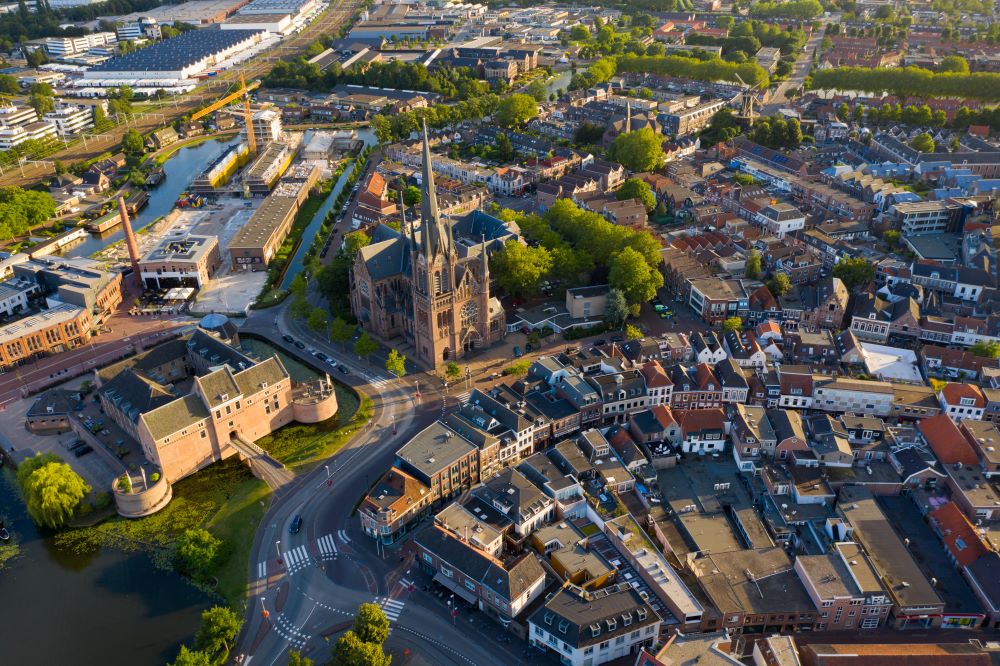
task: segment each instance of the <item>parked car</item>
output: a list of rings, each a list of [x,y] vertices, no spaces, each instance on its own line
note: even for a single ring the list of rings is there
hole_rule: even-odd
[[[340,365],[338,368],[341,373],[345,375],[346,375],[350,373],[350,371],[348,367],[344,365]]]
[[[520,346],[516,346],[513,348],[514,358],[521,357],[523,354],[522,350]]]
[[[322,361],[327,361],[329,358],[326,354],[320,351],[317,351],[314,355],[316,358]]]
[[[305,344],[302,342],[297,340],[293,343],[296,348],[301,349],[299,350],[305,349]]]
[[[290,344],[294,342],[294,338],[290,335],[286,334],[282,336],[282,338],[286,343],[290,343]]]
[[[79,458],[83,456],[88,454],[94,450],[90,445],[84,445],[74,451],[75,457]]]

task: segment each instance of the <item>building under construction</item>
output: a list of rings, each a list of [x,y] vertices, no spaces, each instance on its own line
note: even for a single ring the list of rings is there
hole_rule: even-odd
[[[230,147],[221,155],[193,181],[190,189],[196,193],[207,194],[212,193],[218,187],[226,184],[234,172],[249,160],[249,147],[245,142],[240,142]]]
[[[248,169],[245,177],[246,183],[251,193],[257,196],[267,195],[272,189],[290,165],[294,154],[293,148],[285,144],[276,142],[268,142]]]

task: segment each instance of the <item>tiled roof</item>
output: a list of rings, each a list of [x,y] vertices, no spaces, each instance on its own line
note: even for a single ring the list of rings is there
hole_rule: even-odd
[[[942,388],[941,394],[947,404],[952,406],[961,405],[962,399],[969,399],[974,401],[971,406],[978,408],[984,408],[986,403],[985,399],[979,388],[974,385],[964,383],[950,382]]]
[[[975,528],[958,506],[953,502],[949,501],[929,514],[930,522],[937,530],[946,547],[960,566],[967,566],[983,555],[990,551],[989,547],[977,533]]]
[[[926,441],[942,464],[949,465],[957,463],[972,465],[978,465],[979,461],[975,452],[964,438],[956,425],[946,413],[935,416],[918,421],[917,426]]]

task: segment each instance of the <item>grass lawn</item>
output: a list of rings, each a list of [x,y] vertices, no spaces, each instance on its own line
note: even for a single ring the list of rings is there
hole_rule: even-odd
[[[331,419],[315,424],[290,424],[269,435],[260,439],[255,442],[271,455],[291,469],[307,469],[336,453],[360,429],[364,427],[373,416],[373,402],[363,393],[358,408],[351,413],[351,407],[345,399],[342,393],[338,391],[341,411]]]
[[[87,552],[100,547],[110,547],[132,552],[143,551],[150,553],[158,563],[169,567],[174,542],[187,528],[204,527],[223,540],[225,545],[213,574],[219,579],[218,593],[235,608],[239,608],[247,585],[247,564],[254,533],[264,512],[270,491],[264,483],[252,475],[249,469],[234,456],[204,469],[174,485],[173,499],[165,509],[153,515],[137,519],[128,519],[118,516],[95,526],[66,531],[56,537],[57,544],[77,552]]]
[[[211,140],[216,140],[225,141],[235,136],[235,133],[225,133],[227,134],[206,135],[200,136],[188,141],[181,141],[175,144],[153,158],[153,163],[157,166],[161,166],[181,149],[188,147],[192,147]]]

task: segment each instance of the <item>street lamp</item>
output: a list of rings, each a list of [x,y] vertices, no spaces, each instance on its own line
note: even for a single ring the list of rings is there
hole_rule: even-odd
[[[275,543],[277,558],[277,559],[280,565],[281,562],[280,541],[281,540],[276,540]]]

